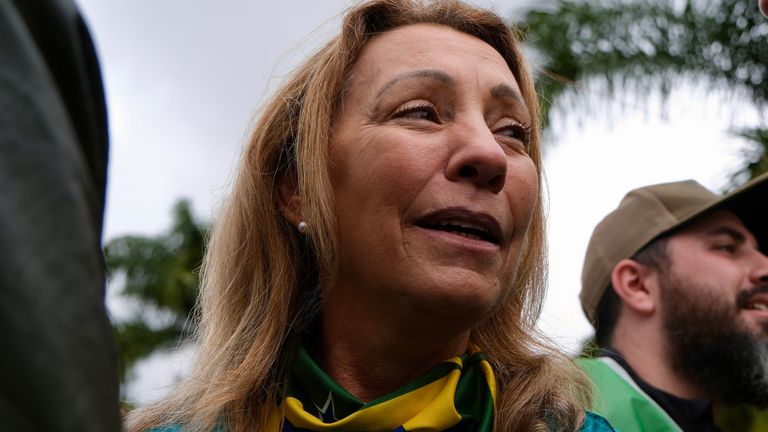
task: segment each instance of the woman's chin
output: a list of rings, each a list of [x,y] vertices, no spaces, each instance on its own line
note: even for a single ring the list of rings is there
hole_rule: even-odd
[[[424,290],[422,301],[425,309],[431,311],[437,320],[441,317],[463,321],[473,324],[488,317],[497,307],[503,296],[501,285],[498,280],[489,281],[485,278],[470,271],[461,269],[464,271],[445,272],[449,275],[453,273],[453,277],[441,277],[428,289]]]

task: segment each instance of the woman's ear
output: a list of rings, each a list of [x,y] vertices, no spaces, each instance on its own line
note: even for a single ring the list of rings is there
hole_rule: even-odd
[[[304,220],[302,210],[301,200],[295,181],[289,174],[280,179],[279,191],[280,205],[280,210],[291,225],[298,228],[298,224]]]
[[[657,279],[653,276],[653,272],[645,266],[631,259],[624,259],[615,265],[611,274],[611,282],[616,293],[626,307],[638,314],[645,315],[652,315],[656,308],[656,297],[654,294]]]

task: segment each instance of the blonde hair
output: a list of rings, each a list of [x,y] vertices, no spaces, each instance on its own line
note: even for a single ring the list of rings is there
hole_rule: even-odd
[[[373,0],[352,8],[344,17],[342,32],[301,65],[267,104],[246,147],[231,194],[215,224],[203,266],[198,337],[200,349],[195,367],[170,398],[129,414],[126,430],[131,432],[171,423],[182,424],[187,431],[207,431],[217,424],[232,432],[264,430],[277,409],[280,389],[295,348],[297,335],[316,314],[318,291],[332,282],[338,267],[333,192],[329,178],[329,138],[349,74],[364,45],[378,34],[408,24],[429,23],[444,25],[484,40],[502,55],[514,75],[533,119],[538,119],[538,105],[532,77],[525,62],[517,35],[495,14],[454,1]],[[577,430],[583,419],[583,407],[589,400],[585,379],[567,357],[545,342],[535,327],[545,294],[545,232],[542,204],[539,200],[523,249],[520,265],[508,301],[472,330],[471,339],[491,360],[498,384],[496,431]],[[300,236],[281,214],[280,185],[288,183],[299,192],[303,218],[312,228],[307,237]],[[541,177],[541,160],[538,124],[533,124],[529,152]]]

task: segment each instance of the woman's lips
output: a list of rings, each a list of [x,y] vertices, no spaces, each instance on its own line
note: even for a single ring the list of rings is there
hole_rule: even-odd
[[[465,208],[457,207],[450,207],[430,212],[418,219],[414,225],[424,229],[447,232],[456,235],[472,239],[491,243],[498,246],[502,244],[504,239],[500,225],[496,219],[486,213],[472,211]]]

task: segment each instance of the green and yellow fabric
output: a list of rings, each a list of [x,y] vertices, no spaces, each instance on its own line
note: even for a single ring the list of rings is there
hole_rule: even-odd
[[[284,404],[286,421],[282,431],[346,431],[367,430],[407,432],[418,431],[471,431],[484,432],[492,430],[495,396],[495,381],[490,365],[480,352],[469,353],[439,364],[415,381],[392,393],[367,403],[363,403],[338,385],[320,369],[305,350],[301,348],[294,366],[291,383]]]
[[[343,389],[322,371],[302,347],[293,370],[291,383],[284,402],[285,416],[282,432],[349,431],[425,432],[492,432],[493,426],[496,392],[496,382],[490,365],[481,352],[471,352],[439,364],[415,381],[388,395],[367,403],[363,403]],[[614,430],[605,419],[588,411],[580,432],[610,432]]]
[[[671,418],[654,400],[644,393],[621,366],[612,359],[605,357],[590,359],[578,359],[577,363],[592,381],[594,388],[593,397],[594,411],[603,416],[616,428],[622,432],[683,432],[680,428]]]
[[[481,352],[471,352],[440,363],[416,380],[394,392],[366,403],[362,402],[333,381],[313,360],[304,347],[300,347],[292,370],[287,392],[269,430],[287,432],[493,432],[496,391],[496,382],[490,365]],[[615,432],[604,418],[587,411],[584,423],[579,432]],[[182,425],[169,425],[149,432],[184,432]],[[224,428],[219,426],[214,432],[223,432]]]

